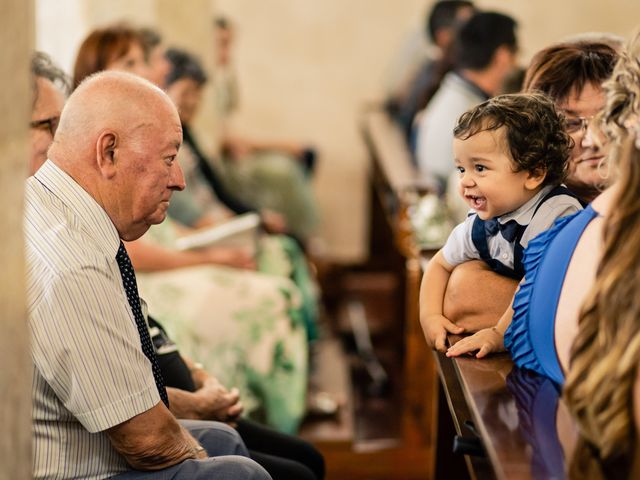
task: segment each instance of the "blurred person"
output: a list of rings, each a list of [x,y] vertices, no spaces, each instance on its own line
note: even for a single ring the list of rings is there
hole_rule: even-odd
[[[93,30],[82,42],[77,53],[73,71],[73,88],[75,89],[80,82],[92,73],[108,70],[126,71],[149,79],[149,68],[145,59],[144,43],[139,32],[125,24],[117,24]]]
[[[207,79],[206,74],[196,58],[188,53],[177,49],[169,49],[167,53],[172,68],[167,78],[167,92],[177,105],[183,128],[185,144],[181,157],[190,187],[178,195],[169,210],[169,216],[186,226],[195,228],[213,225],[231,212],[237,214],[256,210],[230,193],[218,175],[218,170],[202,152],[190,127],[192,121],[199,107],[201,98],[201,90]],[[303,302],[302,312],[310,341],[317,339],[318,296],[316,287],[308,268],[306,258],[296,243],[292,239],[282,235],[269,235],[260,240],[259,247],[262,252],[260,266],[264,271],[281,274],[293,279],[302,294]],[[264,224],[269,227],[274,213],[262,210],[262,215]],[[278,189],[284,192],[291,192],[290,187],[294,182],[288,181]],[[305,210],[299,206],[301,213]]]
[[[393,94],[387,104],[405,134],[407,140],[409,143],[414,119],[417,113],[424,108],[437,89],[443,77],[452,68],[450,48],[455,37],[455,30],[474,13],[473,2],[466,0],[439,0],[431,8],[425,22],[425,31],[434,48],[430,52],[429,58],[424,62],[407,88]]]
[[[227,422],[234,426],[247,446],[251,457],[267,470],[274,480],[286,480],[294,478],[300,480],[322,480],[324,476],[324,458],[311,444],[294,436],[278,432],[250,420],[238,417],[243,407],[239,399],[237,387],[227,390],[215,376],[210,375],[202,365],[194,362],[181,354],[164,329],[154,320],[150,318],[150,331],[157,353],[160,367],[167,386],[172,410],[178,418],[212,420]]]
[[[509,16],[495,12],[480,12],[475,14],[457,31],[454,46],[455,68],[444,77],[440,87],[416,122],[417,133],[416,146],[416,158],[422,177],[433,180],[444,192],[447,180],[454,170],[452,145],[453,141],[453,130],[460,115],[481,102],[499,93],[505,79],[514,68],[517,49],[516,30],[516,21]]]
[[[166,57],[166,49],[161,36],[156,30],[148,27],[144,27],[139,30],[140,37],[141,37],[144,49],[144,56],[148,67],[147,78],[162,89],[164,89],[167,76],[170,70],[171,66]]]
[[[606,167],[610,173],[609,186],[582,211],[557,223],[554,227],[532,241],[525,255],[526,276],[513,300],[513,320],[501,339],[495,338],[496,351],[506,347],[518,367],[535,371],[562,387],[566,405],[576,420],[582,441],[571,460],[569,478],[637,478],[640,473],[640,461],[638,440],[640,397],[640,334],[638,318],[640,311],[636,298],[639,286],[640,175],[640,34],[629,42],[628,52],[622,52],[609,80],[604,82],[605,105],[595,119],[588,122],[585,135],[593,137],[591,141],[602,141],[607,153]],[[496,334],[503,332],[498,325]]]
[[[60,117],[65,100],[65,96],[70,88],[69,81],[65,73],[51,61],[47,55],[41,52],[36,52],[33,56],[31,61],[33,100],[30,125],[30,141],[31,153],[28,167],[30,175],[36,172],[47,159],[47,152],[59,123]]]
[[[233,46],[235,39],[235,26],[226,18],[218,17],[214,20],[215,68],[212,77],[220,128],[215,134],[219,139],[220,148],[219,163],[225,170],[224,180],[238,197],[247,203],[274,210],[284,215],[288,224],[288,231],[304,244],[316,233],[319,215],[317,205],[309,179],[315,167],[317,155],[314,149],[298,142],[274,141],[264,136],[259,138],[238,134],[237,127],[233,125],[233,115],[238,109],[240,102],[237,76],[233,60]]]

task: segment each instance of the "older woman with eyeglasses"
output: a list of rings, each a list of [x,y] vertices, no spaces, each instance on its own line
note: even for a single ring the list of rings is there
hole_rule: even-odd
[[[69,84],[64,72],[54,65],[46,54],[37,51],[32,57],[33,93],[34,98],[30,124],[30,137],[31,153],[29,163],[29,175],[34,174],[47,159],[47,152],[55,134]]]
[[[566,117],[566,130],[574,141],[566,182],[567,187],[575,193],[584,204],[591,202],[605,187],[608,179],[604,166],[605,152],[601,143],[597,141],[588,127],[594,116],[602,110],[605,104],[605,97],[602,86],[603,82],[609,78],[618,57],[617,50],[622,46],[607,37],[603,37],[590,40],[586,39],[555,44],[542,50],[535,55],[526,73],[524,84],[524,91],[540,91],[550,96]]]

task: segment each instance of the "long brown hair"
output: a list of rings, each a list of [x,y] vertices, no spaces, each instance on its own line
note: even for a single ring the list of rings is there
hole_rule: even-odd
[[[604,86],[607,96],[607,104],[604,111],[604,130],[611,142],[610,161],[617,170],[617,192],[605,224],[603,235],[603,255],[598,267],[596,280],[582,308],[579,320],[579,330],[571,350],[571,362],[564,393],[569,408],[577,419],[582,435],[604,462],[628,461],[637,439],[633,416],[633,387],[637,379],[640,356],[640,154],[637,132],[640,110],[640,35],[636,35],[630,44],[627,53],[622,53],[611,78]]]
[[[106,69],[109,64],[127,54],[133,44],[138,43],[144,51],[144,43],[139,31],[124,24],[119,24],[97,29],[91,32],[82,43],[77,54],[73,74],[73,90],[77,87],[83,79],[92,74]]]

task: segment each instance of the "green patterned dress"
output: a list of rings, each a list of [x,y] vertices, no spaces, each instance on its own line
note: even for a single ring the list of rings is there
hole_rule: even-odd
[[[302,301],[300,291],[286,275],[276,275],[219,266],[198,266],[162,272],[138,274],[141,295],[147,302],[150,314],[164,326],[181,351],[196,361],[201,362],[228,387],[238,387],[248,416],[287,433],[295,433],[304,413],[308,365],[307,334],[301,312]],[[151,228],[144,239],[172,248],[177,237],[174,223],[168,220],[162,224]],[[275,255],[268,254],[273,269],[284,268]]]

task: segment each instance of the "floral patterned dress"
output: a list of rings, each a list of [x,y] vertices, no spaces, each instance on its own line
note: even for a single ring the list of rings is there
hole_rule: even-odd
[[[198,266],[162,272],[138,274],[139,289],[148,306],[150,314],[162,324],[183,353],[202,364],[226,386],[239,388],[247,416],[289,433],[295,432],[304,413],[308,365],[307,335],[301,312],[301,295],[294,283],[284,276],[217,266]],[[151,228],[144,239],[172,248],[177,237],[175,225],[168,219],[162,224]]]

